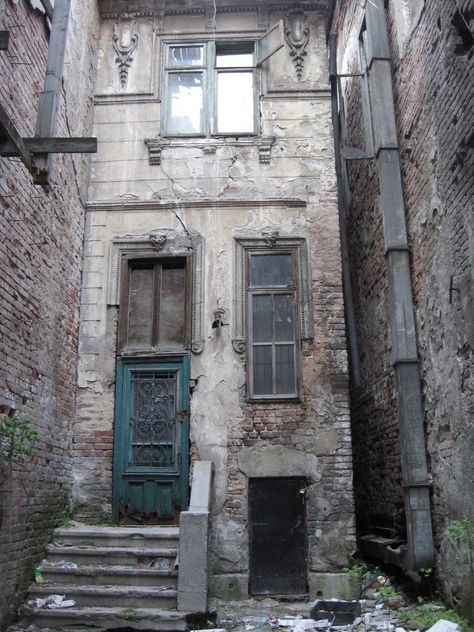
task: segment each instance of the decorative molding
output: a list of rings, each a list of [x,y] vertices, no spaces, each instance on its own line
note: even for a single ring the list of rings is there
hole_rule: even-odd
[[[112,39],[112,44],[117,56],[115,60],[118,65],[121,86],[124,87],[127,81],[129,69],[133,60],[132,54],[134,51],[138,43],[138,33],[131,35],[129,46],[122,46],[119,38],[117,34],[113,32]]]
[[[165,10],[156,8],[156,0],[134,0],[137,8],[131,10],[116,0],[100,0],[100,13],[102,19],[126,19],[140,17],[153,17],[161,13],[172,16],[181,15],[201,15],[205,12],[204,8],[191,6],[172,9],[168,6]],[[216,13],[227,13],[250,12],[260,11],[262,5],[259,1],[254,4],[246,4],[230,6],[220,5],[216,6]],[[266,9],[269,11],[289,11],[294,7],[294,3],[288,2],[277,2],[267,5]],[[304,4],[305,11],[327,11],[327,2],[315,2]],[[123,10],[117,10],[117,5],[123,5]]]
[[[204,350],[203,321],[203,311],[204,307],[203,294],[203,250],[204,244],[202,236],[191,231],[184,232],[173,229],[156,229],[147,233],[117,236],[110,243],[109,266],[107,297],[108,305],[120,305],[120,281],[123,257],[154,257],[158,252],[163,255],[175,256],[186,255],[192,252],[192,300],[191,347],[192,352],[198,354]]]
[[[244,353],[246,348],[246,265],[247,255],[249,251],[275,248],[293,251],[295,255],[299,283],[298,292],[298,309],[301,332],[301,339],[311,340],[314,335],[313,314],[311,292],[311,276],[309,266],[308,246],[306,238],[292,237],[281,237],[278,230],[272,227],[262,231],[262,238],[256,238],[249,236],[235,236],[235,284],[234,307],[234,319],[232,343],[234,350],[238,353]],[[267,236],[271,236],[269,245]]]
[[[232,339],[232,345],[235,352],[240,354],[245,353],[246,349],[246,341],[242,339]]]
[[[289,10],[285,22],[285,26],[284,31],[285,41],[290,50],[290,55],[293,59],[293,62],[298,80],[301,81],[304,63],[304,58],[307,54],[306,47],[309,41],[310,31],[306,18],[306,13],[300,8]]]
[[[259,162],[262,164],[269,164],[271,156],[271,149],[275,141],[275,137],[261,137],[259,140],[258,151],[259,149]]]
[[[103,201],[91,201],[86,204],[87,211],[131,212],[152,212],[160,210],[199,209],[211,209],[217,211],[224,210],[228,208],[236,209],[261,208],[275,208],[284,209],[305,208],[307,205],[307,201],[299,198],[285,199],[277,198],[256,200],[230,199],[220,200],[222,199],[207,200],[199,199],[193,200],[171,201],[161,202],[157,200],[141,200],[133,198],[122,199]]]
[[[196,147],[201,149],[204,154],[214,154],[218,148],[232,146],[257,146],[259,154],[259,162],[262,164],[269,164],[271,156],[271,149],[276,140],[275,137],[261,137],[253,136],[240,138],[230,137],[220,137],[203,139],[169,138],[157,136],[159,137],[143,140],[148,149],[150,165],[161,165],[163,150],[169,148],[185,148]]]
[[[273,248],[275,247],[277,240],[279,236],[279,231],[275,230],[263,230],[262,232],[262,236],[266,243],[268,247]]]
[[[159,139],[145,139],[145,143],[148,148],[149,156],[149,165],[161,165],[161,161],[162,151],[165,146]]]

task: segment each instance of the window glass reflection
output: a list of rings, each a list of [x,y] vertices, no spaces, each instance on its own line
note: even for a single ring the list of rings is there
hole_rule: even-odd
[[[203,77],[201,72],[189,72],[187,73],[170,73],[168,83],[169,97],[170,95],[168,129],[168,133],[202,133],[203,88]]]
[[[253,72],[219,72],[218,77],[217,116],[217,129],[218,133],[253,133],[254,127]]]

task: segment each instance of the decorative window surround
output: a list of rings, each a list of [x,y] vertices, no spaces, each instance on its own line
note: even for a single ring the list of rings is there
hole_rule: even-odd
[[[278,231],[273,227],[262,231],[260,239],[246,236],[235,236],[235,294],[233,336],[232,343],[234,350],[238,353],[244,353],[246,349],[246,255],[248,250],[263,249],[286,249],[294,252],[298,270],[297,269],[299,283],[298,310],[301,334],[301,339],[311,340],[314,335],[312,302],[311,295],[309,263],[307,242],[306,238],[284,237],[280,236]]]
[[[135,257],[155,257],[159,254],[178,257],[192,252],[192,298],[191,351],[196,354],[200,354],[204,349],[203,325],[203,237],[191,231],[187,234],[171,229],[157,229],[145,234],[116,236],[111,242],[110,247],[107,303],[111,305],[119,306],[120,300],[120,279],[122,267],[122,260],[124,256]]]
[[[146,139],[144,140],[149,152],[149,165],[160,165],[162,160],[162,153],[163,149],[174,148],[178,149],[196,147],[201,148],[204,154],[214,154],[218,148],[230,146],[233,147],[257,146],[259,154],[259,162],[262,164],[269,164],[271,156],[271,149],[275,141],[275,137],[254,137],[229,138],[223,137],[218,138],[194,139],[190,139],[158,137],[153,139]]]

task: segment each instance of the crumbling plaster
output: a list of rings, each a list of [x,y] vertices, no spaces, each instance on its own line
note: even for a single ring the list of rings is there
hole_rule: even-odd
[[[275,138],[267,165],[259,160],[259,134],[246,140],[169,142],[161,151],[161,164],[151,164],[145,139],[159,137],[162,102],[126,98],[150,66],[137,45],[129,76],[129,86],[116,102],[107,79],[116,71],[108,42],[102,41],[102,53],[94,121],[100,149],[91,164],[83,292],[77,426],[78,435],[113,437],[114,373],[117,307],[107,305],[110,251],[113,240],[125,235],[144,235],[158,229],[201,236],[203,245],[203,317],[204,347],[201,354],[191,354],[191,395],[190,436],[192,458],[214,462],[211,571],[243,586],[248,568],[247,486],[248,476],[291,476],[297,471],[308,479],[308,524],[310,571],[331,570],[346,563],[354,548],[351,457],[347,385],[347,356],[345,346],[337,210],[326,56],[323,35],[324,13],[308,13],[311,40],[301,82],[297,80],[288,50],[283,49],[257,73],[261,77],[260,124],[262,136]],[[269,228],[283,237],[305,239],[309,251],[310,291],[314,308],[314,339],[302,342],[302,396],[300,402],[256,405],[246,401],[246,358],[232,346],[235,293],[235,238],[259,238]],[[95,454],[102,469],[101,480],[86,464],[87,458],[78,450],[76,460],[77,516],[110,511],[111,491],[111,454]],[[224,23],[236,37],[258,33],[256,11],[217,16],[216,33]],[[165,17],[161,38],[192,30],[208,38],[202,15],[183,18]],[[215,309],[223,309],[223,327],[211,329]],[[270,25],[284,15],[280,12],[269,16]],[[144,64],[134,80],[134,62]],[[110,23],[102,28],[102,35],[112,33]]]

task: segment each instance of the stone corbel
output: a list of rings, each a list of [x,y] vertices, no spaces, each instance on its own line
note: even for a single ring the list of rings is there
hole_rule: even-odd
[[[293,59],[293,62],[298,80],[301,81],[304,63],[304,58],[307,54],[306,48],[309,41],[310,30],[306,20],[306,16],[303,10],[297,8],[289,11],[285,20],[285,26],[284,31],[285,41],[290,50],[290,55]]]
[[[275,141],[275,137],[261,137],[258,144],[259,156],[259,162],[262,164],[269,164],[271,156],[271,149]]]
[[[162,140],[157,138],[158,139],[145,139],[144,142],[148,148],[149,156],[149,165],[161,165],[162,153],[163,148],[167,146]]]
[[[138,40],[138,33],[130,34],[129,45],[123,45],[124,35],[123,31],[121,39],[114,31],[112,38],[112,45],[117,56],[115,60],[118,66],[120,81],[122,87],[124,87],[127,81],[129,69],[133,60],[132,54],[137,46]]]

